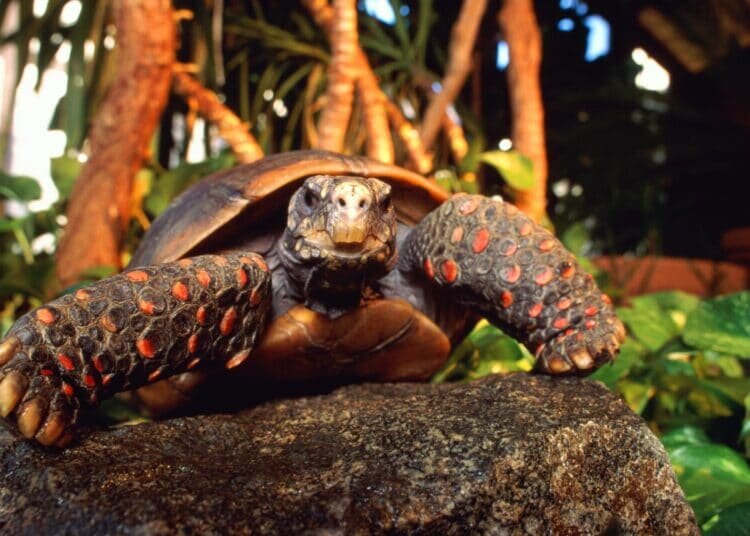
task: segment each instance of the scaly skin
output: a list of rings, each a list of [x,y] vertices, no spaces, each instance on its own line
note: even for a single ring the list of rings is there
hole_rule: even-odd
[[[402,252],[406,265],[421,272],[440,286],[451,290],[457,301],[476,309],[499,327],[525,344],[537,357],[536,368],[540,371],[555,374],[587,373],[615,357],[625,334],[624,327],[616,317],[609,298],[601,293],[590,275],[582,271],[575,258],[551,233],[534,223],[513,205],[476,195],[458,194],[431,213],[412,231]]]
[[[176,262],[130,270],[55,300],[20,318],[0,345],[0,415],[15,420],[20,433],[45,445],[67,443],[81,403],[93,405],[117,392],[134,388],[207,364],[224,363],[230,369],[246,359],[261,332],[270,303],[270,277],[261,256],[251,253],[221,256],[201,256]]]

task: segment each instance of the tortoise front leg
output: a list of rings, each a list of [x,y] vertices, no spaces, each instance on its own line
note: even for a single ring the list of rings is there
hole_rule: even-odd
[[[437,284],[451,290],[456,300],[477,310],[499,327],[526,345],[537,357],[536,369],[552,374],[587,373],[615,357],[625,334],[623,325],[616,317],[609,298],[600,292],[591,275],[582,271],[575,258],[551,233],[535,224],[511,204],[477,195],[458,194],[427,216],[407,237],[402,260],[409,269],[420,270]]]
[[[19,433],[44,445],[67,443],[81,403],[92,405],[118,392],[135,388],[206,364],[223,363],[229,369],[245,360],[256,342],[270,304],[270,276],[261,257],[252,253],[221,256],[204,256],[130,270],[59,298],[25,315],[16,322],[0,345],[0,416],[16,423]]]

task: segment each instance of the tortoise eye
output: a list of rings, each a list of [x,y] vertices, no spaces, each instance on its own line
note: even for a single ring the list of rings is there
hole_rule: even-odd
[[[379,204],[381,209],[386,210],[392,202],[391,194],[389,190],[388,192],[383,194],[380,199]]]
[[[309,208],[314,208],[317,204],[317,198],[314,193],[310,190],[306,190],[306,191],[303,198],[305,206]]]

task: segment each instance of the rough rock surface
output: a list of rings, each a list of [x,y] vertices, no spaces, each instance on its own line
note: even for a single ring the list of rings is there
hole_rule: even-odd
[[[199,416],[95,432],[67,452],[47,453],[0,431],[0,534],[40,534],[305,533],[395,533],[590,534],[698,534],[694,516],[676,482],[663,449],[644,423],[613,395],[594,382],[523,375],[493,377],[467,384],[435,385],[362,385],[343,388],[326,396],[271,402],[234,415]]]

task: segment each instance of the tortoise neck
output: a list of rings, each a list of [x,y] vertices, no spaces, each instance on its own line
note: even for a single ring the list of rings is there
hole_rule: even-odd
[[[294,241],[288,239],[286,231],[277,243],[276,248],[281,262],[285,269],[286,276],[293,291],[303,300],[305,305],[313,310],[327,315],[332,318],[338,317],[350,310],[357,308],[365,297],[371,294],[372,283],[383,277],[391,267],[378,263],[361,263],[355,260],[328,258],[303,259],[293,253],[289,248]]]

